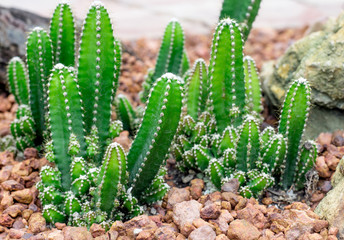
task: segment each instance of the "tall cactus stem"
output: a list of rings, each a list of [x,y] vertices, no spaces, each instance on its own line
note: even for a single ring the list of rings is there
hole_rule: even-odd
[[[133,188],[132,192],[135,197],[139,197],[144,188],[152,182],[168,152],[170,146],[177,129],[181,114],[182,98],[182,91],[180,82],[178,77],[170,73],[167,73],[160,78],[156,83],[150,95],[141,126],[129,152],[128,160],[129,183]]]
[[[13,57],[10,61],[7,68],[7,73],[9,88],[10,92],[14,95],[16,102],[20,105],[25,104],[25,105],[29,104],[29,96],[28,83],[29,85],[28,74],[26,68],[22,60],[18,57]]]
[[[300,160],[299,157],[301,142],[304,131],[309,113],[310,103],[310,88],[309,84],[305,78],[301,78],[294,81],[289,89],[284,102],[281,114],[281,118],[279,124],[279,132],[285,136],[287,140],[287,149],[285,165],[285,170],[282,183],[284,188],[286,189],[290,187],[295,179],[295,173]]]
[[[234,20],[229,19],[225,19],[220,21],[215,31],[213,38],[211,57],[209,66],[210,84],[210,98],[217,125],[218,131],[221,132],[229,125],[233,122],[237,127],[241,122],[241,117],[244,111],[245,103],[245,87],[243,61],[243,41],[239,26]],[[234,119],[231,119],[231,109],[238,108],[238,118]]]

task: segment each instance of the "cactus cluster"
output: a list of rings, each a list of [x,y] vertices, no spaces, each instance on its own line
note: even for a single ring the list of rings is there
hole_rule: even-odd
[[[271,127],[266,128],[263,132],[260,132],[261,92],[258,72],[253,59],[247,56],[243,57],[243,42],[240,27],[234,20],[225,19],[220,21],[214,34],[211,57],[209,67],[209,74],[203,60],[197,60],[186,82],[186,90],[184,102],[184,115],[180,123],[174,142],[172,151],[177,161],[178,167],[183,171],[190,169],[205,172],[214,184],[216,188],[220,189],[223,183],[231,178],[237,178],[241,184],[240,192],[244,197],[257,196],[265,189],[277,182],[286,190],[294,185],[298,189],[303,187],[306,172],[312,168],[315,159],[316,145],[308,141],[302,146],[301,141],[308,114],[310,102],[310,89],[306,80],[301,78],[293,82],[287,94],[281,116],[278,133]]]
[[[162,167],[180,120],[182,104],[182,91],[180,78],[171,73],[165,73],[155,78],[148,96],[146,108],[138,115],[128,107],[126,99],[118,96],[117,113],[123,108],[129,111],[128,119],[139,117],[143,120],[124,128],[139,130],[128,153],[117,143],[111,141],[118,136],[123,127],[120,121],[111,122],[111,110],[118,83],[121,61],[121,47],[119,42],[114,36],[111,21],[107,11],[101,2],[95,1],[91,6],[84,22],[80,39],[78,61],[75,60],[75,42],[76,36],[73,15],[68,3],[59,3],[52,17],[49,34],[42,29],[36,27],[29,36],[27,46],[27,61],[28,75],[24,63],[17,57],[10,62],[8,69],[10,88],[20,106],[17,112],[17,119],[12,123],[11,130],[19,149],[23,150],[28,146],[45,142],[45,155],[48,160],[55,163],[56,167],[46,166],[40,171],[41,180],[37,185],[43,207],[43,215],[49,223],[63,222],[73,225],[90,227],[93,223],[100,223],[107,227],[117,219],[129,218],[142,212],[142,205],[162,199],[168,189],[163,178],[167,171]],[[180,34],[177,26],[175,22],[170,30],[172,35]],[[165,70],[175,73],[173,66]],[[178,58],[175,54],[171,53],[170,59]]]

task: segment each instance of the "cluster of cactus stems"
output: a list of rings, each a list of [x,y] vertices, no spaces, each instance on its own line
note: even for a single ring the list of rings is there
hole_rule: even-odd
[[[121,44],[114,36],[111,21],[105,7],[98,1],[93,2],[85,19],[80,39],[78,61],[75,57],[76,35],[74,18],[69,3],[59,3],[52,17],[49,34],[40,28],[35,28],[28,37],[26,64],[17,57],[11,60],[8,67],[9,88],[20,105],[10,128],[18,149],[23,150],[27,147],[45,142],[45,155],[48,160],[55,163],[56,167],[44,166],[40,172],[41,180],[37,185],[43,207],[43,215],[49,223],[64,222],[72,225],[89,227],[94,223],[101,223],[106,229],[117,219],[127,219],[143,212],[142,204],[151,203],[163,198],[168,189],[163,177],[166,173],[163,163],[171,149],[180,170],[185,172],[190,169],[205,172],[216,188],[221,189],[222,185],[231,178],[237,178],[240,184],[240,193],[246,197],[257,196],[266,188],[275,185],[288,189],[292,187],[303,189],[307,173],[313,166],[317,154],[316,143],[309,141],[301,143],[308,115],[310,103],[310,88],[307,81],[302,78],[294,81],[287,92],[281,115],[278,131],[269,126],[260,133],[261,93],[259,75],[254,61],[251,57],[243,55],[243,46],[259,8],[260,0],[230,1],[224,0],[221,19],[214,33],[209,67],[203,59],[196,60],[192,68],[184,47],[184,32],[179,22],[174,19],[167,25],[162,41],[155,69],[149,71],[141,93],[141,100],[146,103],[145,109],[134,109],[124,94],[115,97],[121,66]],[[128,154],[119,144],[111,141],[124,129],[129,131],[134,140]],[[118,121],[111,121],[112,102],[116,108]]]
[[[123,107],[128,112],[126,124],[140,116],[141,120],[132,125],[125,125],[126,128],[138,131],[128,154],[118,143],[112,143],[112,139],[118,136],[123,127],[120,121],[111,122],[111,110],[118,83],[121,61],[121,47],[119,41],[114,37],[111,21],[106,9],[99,1],[95,1],[91,6],[84,22],[80,42],[78,61],[75,60],[75,41],[76,37],[74,19],[70,6],[66,3],[60,3],[55,10],[51,22],[49,34],[42,29],[36,27],[29,36],[27,47],[27,75],[25,64],[17,57],[10,62],[8,69],[10,88],[20,106],[17,112],[17,118],[11,126],[12,135],[16,138],[18,148],[23,150],[28,146],[41,143],[44,135],[46,159],[55,163],[56,167],[45,166],[41,171],[41,180],[37,185],[43,206],[43,215],[49,223],[64,222],[73,225],[90,227],[93,223],[100,223],[107,227],[116,219],[128,218],[142,213],[142,205],[159,200],[166,194],[168,188],[163,178],[167,171],[162,167],[180,120],[182,105],[182,84],[179,77],[172,73],[181,73],[181,63],[188,60],[187,56],[183,56],[184,36],[179,23],[174,20],[167,31],[173,41],[169,45],[178,47],[180,51],[172,51],[164,57],[161,53],[161,61],[168,65],[161,74],[156,73],[143,113],[137,114],[123,96],[117,98],[118,113]],[[178,66],[172,62],[179,61]]]
[[[240,1],[234,0],[224,0],[222,5],[222,9],[220,15],[220,20],[227,18],[230,18],[236,20],[241,26],[243,30],[244,41],[245,40],[246,40],[249,34],[252,27],[252,25],[258,13],[261,1],[262,0],[244,0]]]
[[[316,154],[316,144],[307,141],[302,147],[302,137],[308,115],[310,100],[310,89],[307,81],[301,78],[293,82],[286,96],[277,133],[271,126],[260,132],[261,92],[258,72],[253,59],[247,56],[243,57],[243,43],[239,25],[234,20],[226,19],[219,22],[214,35],[208,74],[204,60],[197,60],[185,83],[186,89],[184,104],[184,115],[180,123],[174,142],[172,151],[177,161],[178,167],[183,171],[190,169],[205,172],[209,177],[216,188],[220,189],[223,183],[232,178],[237,178],[240,183],[240,193],[246,197],[257,196],[265,189],[277,183],[286,190],[293,186],[297,189],[303,188],[306,174],[313,166]],[[209,85],[210,93],[206,92]]]

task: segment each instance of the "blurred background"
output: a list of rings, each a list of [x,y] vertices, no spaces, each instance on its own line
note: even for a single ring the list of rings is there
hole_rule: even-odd
[[[187,32],[191,34],[206,34],[211,32],[217,21],[221,6],[222,0],[102,0],[109,11],[114,24],[115,31],[117,36],[124,40],[134,40],[142,37],[153,38],[160,38],[165,26],[172,17],[178,18]],[[254,27],[264,28],[269,27],[277,29],[301,27],[305,25],[326,19],[329,16],[337,16],[344,8],[344,0],[263,0],[259,14],[255,22]],[[17,8],[32,12],[42,16],[50,18],[58,0],[0,0],[0,6]],[[75,16],[79,19],[83,19],[87,12],[89,5],[94,0],[70,0]]]

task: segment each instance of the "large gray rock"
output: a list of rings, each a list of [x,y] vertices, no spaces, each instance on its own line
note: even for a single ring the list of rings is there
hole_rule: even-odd
[[[263,84],[263,89],[267,96],[270,104],[277,107],[281,106],[283,102],[285,94],[292,81],[300,77],[303,77],[309,80],[312,90],[312,107],[306,133],[307,137],[315,138],[320,132],[331,131],[344,128],[344,63],[343,59],[344,53],[344,12],[337,19],[333,19],[328,21],[321,30],[314,32],[292,45],[282,57],[275,63],[267,63],[263,68],[262,74]]]
[[[12,57],[17,56],[24,57],[26,50],[26,40],[27,36],[31,29],[37,26],[40,26],[47,30],[48,30],[49,19],[45,18],[39,16],[25,11],[16,9],[0,7],[0,73],[0,93],[4,86],[6,79],[6,67],[8,62]]]

